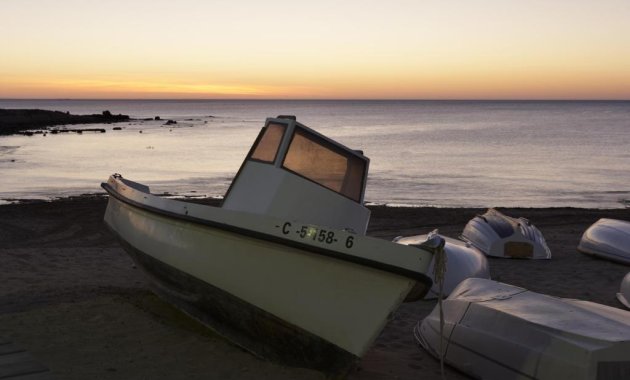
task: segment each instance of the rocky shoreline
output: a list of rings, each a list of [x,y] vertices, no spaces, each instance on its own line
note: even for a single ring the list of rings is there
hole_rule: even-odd
[[[128,122],[132,120],[129,116],[120,114],[116,115],[106,110],[100,114],[78,115],[71,114],[67,112],[43,110],[39,109],[0,109],[0,135],[8,135],[21,133],[28,134],[36,133],[33,130],[59,125],[66,125],[108,123]],[[91,131],[104,132],[104,130],[98,129],[86,129],[81,131]]]

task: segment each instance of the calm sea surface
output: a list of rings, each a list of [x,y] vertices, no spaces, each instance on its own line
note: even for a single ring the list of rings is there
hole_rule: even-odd
[[[366,199],[371,202],[395,205],[470,206],[477,207],[504,206],[547,207],[562,206],[608,208],[624,207],[623,200],[630,199],[630,102],[601,102],[387,101],[218,101],[0,100],[0,108],[33,108],[67,111],[78,114],[100,113],[104,110],[140,118],[160,116],[162,121],[138,121],[108,125],[90,125],[89,128],[106,128],[106,134],[96,133],[23,136],[0,136],[0,199],[25,198],[45,198],[102,191],[99,186],[111,173],[121,173],[124,177],[150,185],[154,193],[167,192],[180,195],[220,196],[224,193],[267,117],[294,113],[299,121],[352,148],[361,149],[371,160]],[[164,118],[176,120],[176,125],[164,126]],[[115,126],[123,127],[120,131],[111,130]]]

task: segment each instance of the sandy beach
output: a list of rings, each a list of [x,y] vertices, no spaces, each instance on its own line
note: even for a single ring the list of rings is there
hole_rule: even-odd
[[[48,202],[32,202],[0,206],[0,336],[28,350],[59,379],[320,379],[324,376],[314,371],[285,367],[256,358],[206,329],[163,302],[151,293],[145,278],[104,226],[102,219],[107,202],[104,196],[83,196]],[[500,209],[508,215],[526,217],[544,233],[554,259],[547,261],[489,259],[493,279],[549,295],[587,300],[621,308],[615,296],[624,275],[630,270],[627,266],[586,256],[575,250],[581,235],[588,226],[602,217],[630,220],[630,209],[601,210],[566,208],[530,209]],[[412,337],[412,327],[434,308],[435,300],[403,304],[349,379],[440,379],[439,362],[416,346]],[[389,208],[373,206],[369,235],[388,239],[401,235],[425,234],[437,227],[446,236],[457,237],[468,220],[484,209],[426,208]],[[465,375],[447,367],[447,379],[466,379]]]

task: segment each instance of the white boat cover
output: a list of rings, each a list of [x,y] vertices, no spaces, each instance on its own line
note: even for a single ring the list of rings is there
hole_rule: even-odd
[[[443,303],[444,323],[442,343],[440,339],[439,306],[415,328],[414,333],[417,342],[431,354],[438,357],[443,351],[445,362],[477,378],[505,380],[512,379],[630,380],[630,312],[590,302],[556,298],[532,292],[515,286],[484,279],[467,279],[462,282]]]
[[[446,266],[443,288],[443,297],[448,296],[455,287],[463,280],[469,278],[481,278],[490,279],[490,273],[487,258],[477,249],[462,241],[439,235],[436,230],[428,234],[405,237],[397,237],[393,241],[400,244],[415,246],[420,246],[436,235],[440,236],[445,240]],[[423,299],[434,299],[438,297],[439,293],[439,287],[434,278],[434,268],[435,258],[433,258],[427,271],[427,275],[432,279],[433,283],[432,287]]]
[[[584,233],[578,246],[578,250],[583,253],[595,255],[604,258],[623,263],[630,264],[630,222],[621,220],[602,218],[588,228]]]
[[[512,258],[551,259],[551,253],[541,232],[525,218],[513,218],[505,215],[496,210],[491,208],[485,214],[476,216],[468,222],[462,233],[461,238],[489,256]]]
[[[618,292],[617,297],[621,303],[625,305],[626,307],[630,309],[630,271],[624,278],[622,281],[619,294]]]

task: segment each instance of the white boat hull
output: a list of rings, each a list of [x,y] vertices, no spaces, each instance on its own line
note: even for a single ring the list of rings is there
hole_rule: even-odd
[[[462,233],[461,238],[475,247],[488,256],[507,258],[550,259],[551,253],[541,232],[526,219],[509,217],[493,209],[489,209],[485,214],[476,216],[468,222]]]
[[[442,296],[447,297],[459,283],[468,278],[479,278],[490,279],[490,273],[487,258],[477,249],[461,241],[443,236],[445,243],[444,249],[446,256],[446,270],[444,274],[444,282],[442,288]],[[425,297],[425,299],[434,299],[438,297],[440,292],[439,286],[435,280],[434,275],[434,269],[435,259],[433,259],[428,269],[427,273],[433,282],[433,285]],[[406,237],[402,237],[394,239],[396,243],[416,246],[421,244],[429,238],[430,234],[421,235]]]
[[[342,231],[334,231],[334,243],[307,235],[318,230],[310,225],[302,238],[299,223],[159,198],[137,190],[117,178],[111,178],[104,187],[111,194],[105,217],[106,223],[122,242],[124,247],[155,283],[158,294],[253,353],[294,366],[313,368],[327,372],[340,373],[347,371],[368,348],[383,328],[390,315],[412,290],[424,294],[419,288],[428,288],[430,281],[422,274],[428,266],[431,256],[428,252]],[[380,254],[395,261],[388,263],[371,260]],[[425,277],[426,283],[417,282]]]
[[[442,346],[440,342],[440,327],[438,307],[416,327],[414,332],[417,342],[432,354],[438,356],[442,352],[447,363],[476,378],[505,380],[517,379],[621,380],[630,378],[630,312],[589,302],[560,299],[531,292],[524,289],[492,281],[479,279],[468,279],[461,283],[443,304],[445,321]]]
[[[583,253],[592,255],[607,259],[621,263],[630,265],[630,222],[612,219],[602,218],[588,228],[584,233],[578,246],[578,250]]]

